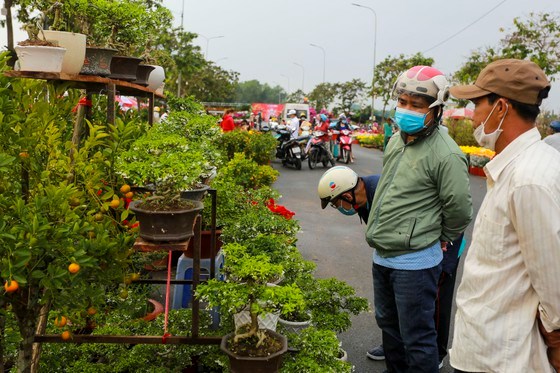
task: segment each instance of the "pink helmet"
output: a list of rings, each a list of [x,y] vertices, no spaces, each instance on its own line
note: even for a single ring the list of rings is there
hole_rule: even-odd
[[[437,69],[429,66],[414,66],[400,75],[397,79],[393,87],[393,94],[397,95],[406,92],[416,95],[422,95],[436,99],[430,106],[430,108],[441,105],[444,105],[449,96],[449,84],[443,73]]]

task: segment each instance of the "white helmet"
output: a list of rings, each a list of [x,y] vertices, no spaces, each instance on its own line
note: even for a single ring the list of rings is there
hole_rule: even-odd
[[[437,69],[429,66],[414,66],[400,75],[397,79],[393,87],[393,94],[398,95],[404,92],[408,92],[417,95],[427,96],[436,99],[429,107],[432,108],[440,105],[444,105],[449,96],[449,84],[443,73]]]
[[[296,115],[296,110],[292,109],[290,109],[287,114],[288,115]]]
[[[337,197],[344,193],[353,189],[358,184],[358,176],[351,168],[344,166],[335,166],[326,171],[321,178],[318,185],[318,193],[321,200],[321,206],[323,210],[332,200],[332,199]]]

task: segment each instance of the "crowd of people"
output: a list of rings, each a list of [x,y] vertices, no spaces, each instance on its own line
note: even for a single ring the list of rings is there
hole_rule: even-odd
[[[359,176],[347,166],[331,167],[320,179],[318,189],[322,209],[330,205],[345,215],[358,215],[366,224],[365,240],[373,249],[372,267],[375,319],[382,332],[382,343],[365,353],[369,358],[386,361],[386,372],[438,372],[447,354],[456,373],[471,372],[560,372],[560,211],[560,169],[559,132],[542,141],[535,123],[542,102],[548,95],[551,83],[535,62],[505,58],[491,63],[481,72],[473,85],[450,87],[444,74],[433,67],[416,66],[402,73],[393,88],[397,104],[394,119],[399,130],[394,134],[389,122],[384,127],[386,144],[381,175]],[[474,223],[474,228],[455,299],[453,293],[459,260],[465,245],[463,234],[473,217],[467,158],[441,125],[443,109],[449,95],[474,102],[473,135],[480,145],[497,153],[484,168],[487,179],[487,191]],[[448,350],[449,326],[454,316],[453,346]],[[560,132],[560,121],[553,122],[550,127]],[[451,314],[454,299],[457,307],[456,315]]]

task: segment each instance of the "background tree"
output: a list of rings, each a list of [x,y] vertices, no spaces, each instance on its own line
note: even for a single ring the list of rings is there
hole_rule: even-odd
[[[537,14],[531,13],[527,19],[523,20],[519,18],[514,18],[514,28],[502,39],[497,47],[488,47],[474,51],[472,53],[458,71],[454,73],[452,80],[456,83],[463,84],[470,84],[474,82],[482,69],[490,63],[498,59],[507,58],[529,59],[539,65],[551,80],[555,80],[555,76],[560,70],[560,21],[558,13],[543,13]],[[469,102],[465,100],[456,100],[459,106],[464,106]]]
[[[339,106],[335,107],[335,111],[346,112],[350,112],[352,104],[359,103],[363,100],[366,88],[366,83],[359,79],[354,79],[348,82],[338,83],[334,86],[336,87],[338,101],[340,104]]]
[[[306,95],[301,89],[298,89],[287,96],[285,101],[291,103],[301,103],[303,102],[303,98],[307,96]]]
[[[250,80],[248,81],[240,82],[236,85],[235,100],[236,102],[251,103],[257,102],[268,103],[279,103],[282,99],[286,97],[286,92],[278,85],[273,87],[267,84],[262,84],[257,80]]]
[[[319,84],[309,93],[308,97],[310,101],[311,106],[315,107],[318,112],[322,109],[330,106],[334,101],[337,95],[337,88],[335,84],[326,82]]]
[[[390,55],[378,64],[376,65],[374,78],[373,82],[372,93],[383,100],[383,112],[382,116],[385,117],[386,108],[389,102],[392,98],[392,88],[399,74],[414,66],[420,65],[431,66],[435,62],[432,58],[423,56],[420,52],[407,58],[402,54],[397,57],[391,57]]]

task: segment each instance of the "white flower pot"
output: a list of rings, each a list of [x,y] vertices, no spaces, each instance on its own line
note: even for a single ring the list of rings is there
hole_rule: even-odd
[[[18,45],[15,48],[19,61],[19,67],[21,71],[52,72],[59,73],[61,72],[63,59],[66,49],[61,47],[39,46],[22,46]]]
[[[276,327],[278,322],[279,314],[267,313],[258,317],[259,329],[268,329],[276,331]],[[249,311],[242,311],[234,315],[234,323],[236,331],[240,327],[251,322],[251,317]]]
[[[150,73],[148,77],[148,89],[155,91],[156,90],[161,86],[165,79],[165,72],[163,67],[158,65],[151,65],[155,67]]]
[[[67,50],[62,63],[62,68],[61,72],[69,74],[79,74],[84,62],[86,51],[86,35],[82,34],[69,32],[48,30],[44,30],[44,35],[48,41],[56,41],[60,47],[64,47]]]
[[[283,319],[280,317],[278,321],[282,326],[286,332],[299,334],[300,332],[310,326],[312,321],[310,316],[309,320],[305,321],[299,322],[290,321]]]

